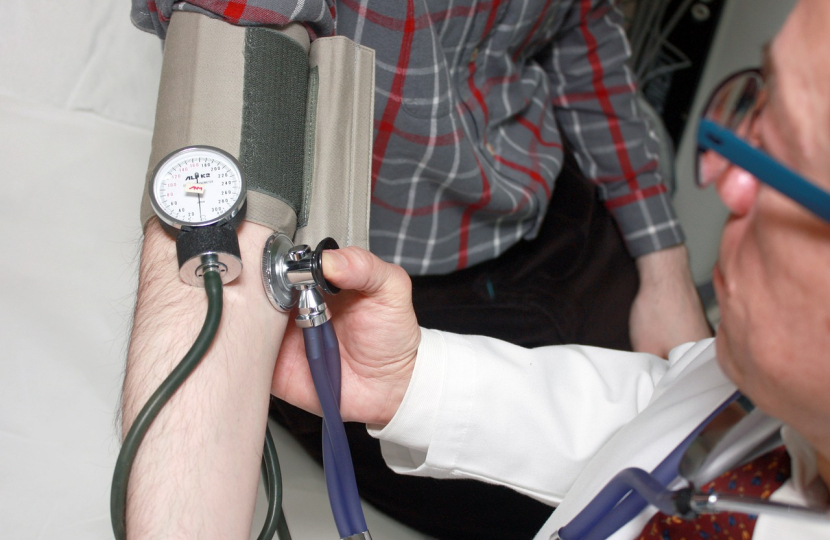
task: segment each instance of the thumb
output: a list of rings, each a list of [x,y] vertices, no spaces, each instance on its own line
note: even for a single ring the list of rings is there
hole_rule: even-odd
[[[338,250],[328,250],[323,252],[323,269],[326,279],[335,285],[343,289],[359,291],[367,295],[402,299],[408,299],[411,293],[411,281],[405,271],[400,267],[384,261],[367,251],[357,247],[352,246]]]

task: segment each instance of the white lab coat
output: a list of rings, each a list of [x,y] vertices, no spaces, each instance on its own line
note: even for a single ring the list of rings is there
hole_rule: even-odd
[[[558,508],[536,536],[545,539],[570,521],[617,472],[631,466],[651,471],[700,423],[736,390],[715,362],[713,339],[675,347],[667,361],[652,355],[578,346],[560,346],[526,349],[482,336],[462,336],[424,329],[412,381],[398,413],[388,425],[369,430],[380,439],[385,462],[398,473],[441,478],[471,478],[507,486]],[[801,440],[793,457],[794,477],[773,497],[821,502],[826,493],[816,475],[813,451]],[[830,527],[760,516],[754,538],[830,538]],[[615,540],[634,538],[655,511],[648,509],[613,536]]]

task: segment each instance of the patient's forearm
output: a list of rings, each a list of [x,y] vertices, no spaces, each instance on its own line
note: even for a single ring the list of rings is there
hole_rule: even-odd
[[[254,508],[273,369],[288,317],[273,309],[264,294],[260,277],[260,254],[270,229],[246,222],[239,229],[240,246],[244,267],[241,277],[225,286],[222,320],[214,342],[200,365],[165,406],[149,430],[138,453],[130,478],[127,512],[127,530],[129,539],[150,538],[248,538]],[[203,323],[208,306],[205,290],[186,285],[179,281],[174,242],[153,219],[148,225],[143,246],[136,313],[129,349],[123,399],[123,429],[125,434],[147,399],[191,347]]]

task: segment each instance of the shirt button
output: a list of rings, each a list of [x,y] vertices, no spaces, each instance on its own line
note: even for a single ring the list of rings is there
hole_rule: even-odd
[[[491,155],[495,155],[495,150],[491,143],[487,142],[485,146],[488,151]]]

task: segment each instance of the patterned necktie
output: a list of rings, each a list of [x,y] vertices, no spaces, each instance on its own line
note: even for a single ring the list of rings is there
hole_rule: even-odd
[[[689,521],[659,513],[652,517],[637,540],[748,540],[752,538],[756,517],[739,513],[724,512],[719,514],[701,515],[696,519]],[[705,493],[713,492],[768,499],[790,476],[790,458],[783,446],[762,456],[739,468],[728,472],[702,487],[701,491]]]

